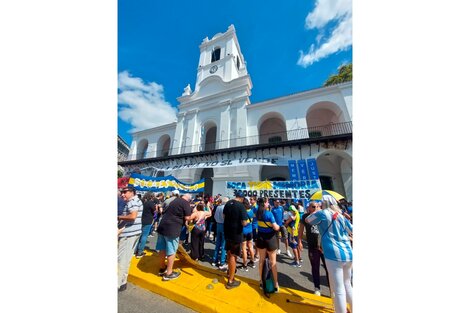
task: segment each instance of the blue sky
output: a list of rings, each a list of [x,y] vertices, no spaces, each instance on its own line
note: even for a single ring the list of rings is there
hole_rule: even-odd
[[[327,0],[261,1],[246,0],[230,1],[194,1],[118,0],[118,133],[130,145],[132,140],[131,132],[146,129],[173,122],[176,118],[177,99],[188,83],[194,88],[199,58],[199,46],[206,35],[210,40],[216,33],[225,32],[230,24],[234,25],[253,85],[250,101],[254,103],[306,90],[320,87],[330,75],[336,73],[339,66],[352,61],[352,0]]]

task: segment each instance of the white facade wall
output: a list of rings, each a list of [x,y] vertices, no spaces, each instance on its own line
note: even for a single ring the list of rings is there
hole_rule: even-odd
[[[316,125],[331,122],[348,122],[352,120],[352,83],[348,83],[306,91],[257,103],[251,104],[249,98],[252,86],[233,26],[229,26],[227,32],[217,34],[210,40],[205,38],[200,47],[200,56],[194,92],[185,92],[178,100],[180,102],[177,122],[134,133],[128,160],[135,160],[140,142],[148,141],[147,157],[156,157],[161,136],[168,135],[171,141],[169,156],[203,151],[205,138],[201,138],[201,131],[204,127],[207,135],[210,126],[216,126],[216,149],[258,144],[261,124],[267,120],[268,129],[279,129],[279,126],[268,126],[276,118],[281,120],[289,141],[309,137],[308,133],[305,129],[310,127],[307,116],[313,116]],[[335,190],[346,195],[349,200],[352,196],[352,142],[346,147],[339,147],[314,144],[294,147],[285,147],[282,151],[273,149],[265,152],[264,157],[286,157],[294,159],[316,158],[320,175],[330,176]],[[214,168],[213,185],[213,194],[220,193],[225,194],[225,181],[255,181],[289,175],[285,166],[263,170],[263,166],[240,166],[222,169]],[[188,169],[164,173],[170,174],[185,182],[193,182],[200,179],[202,170]],[[211,53],[216,46],[221,48],[220,60],[211,63]],[[218,70],[210,74],[210,69],[216,65]],[[236,65],[237,56],[240,60],[240,70]],[[248,158],[256,155],[243,155]]]

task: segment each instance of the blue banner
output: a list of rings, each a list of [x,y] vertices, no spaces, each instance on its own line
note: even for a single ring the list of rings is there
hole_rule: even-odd
[[[307,160],[309,176],[310,176],[310,179],[315,180],[319,179],[319,177],[317,165],[316,160],[313,158]]]
[[[297,164],[295,160],[288,160],[288,164],[290,176],[290,180],[293,181],[299,180],[299,177],[297,168]]]
[[[302,159],[303,160],[297,160],[298,168],[299,172],[300,180],[308,180],[307,165],[306,160]]]

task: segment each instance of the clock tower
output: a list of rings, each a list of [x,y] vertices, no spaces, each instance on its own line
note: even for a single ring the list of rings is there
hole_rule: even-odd
[[[234,26],[230,25],[225,32],[214,35],[211,39],[205,38],[199,46],[200,54],[196,80],[193,91],[190,84],[185,87],[181,96],[177,98],[179,102],[178,109],[178,118],[173,147],[177,147],[177,153],[190,153],[202,151],[207,151],[245,145],[248,133],[247,126],[247,107],[250,103],[252,84],[251,79],[247,71],[246,63],[240,48]]]
[[[249,86],[251,90],[251,80],[247,72],[245,60],[241,52],[234,25],[230,25],[225,33],[219,33],[213,36],[212,39],[204,38],[200,46],[200,55],[195,86],[193,95],[187,88],[178,100],[182,103],[186,102],[186,97],[192,95],[192,99],[216,93],[219,91],[224,91],[232,86],[226,85],[236,81],[234,85],[237,85],[243,79]]]

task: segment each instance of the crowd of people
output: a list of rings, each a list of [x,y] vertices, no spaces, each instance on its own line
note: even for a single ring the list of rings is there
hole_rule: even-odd
[[[302,256],[304,232],[307,245],[315,294],[320,296],[320,260],[325,267],[336,312],[346,312],[346,302],[352,308],[352,204],[344,199],[337,200],[327,194],[320,200],[308,202],[305,210],[304,201],[300,200],[245,197],[241,191],[235,193],[234,198],[230,199],[219,194],[215,196],[185,194],[181,195],[177,189],[166,196],[162,193],[146,193],[139,196],[133,186],[121,189],[118,199],[118,265],[119,271],[118,291],[126,290],[127,280],[127,273],[133,253],[137,259],[145,255],[144,249],[149,236],[158,235],[155,249],[158,253],[159,263],[158,275],[165,281],[176,279],[182,274],[172,269],[179,243],[190,247],[189,256],[196,261],[207,260],[215,267],[227,273],[226,289],[231,289],[240,286],[240,281],[235,279],[237,257],[242,259],[241,270],[245,271],[258,265],[261,289],[264,262],[267,257],[272,273],[275,294],[279,291],[278,272],[276,262],[277,255],[283,253],[293,260],[290,265],[294,267],[302,267]],[[207,255],[203,246],[206,240],[214,241],[215,247],[213,255]]]

